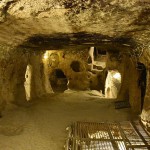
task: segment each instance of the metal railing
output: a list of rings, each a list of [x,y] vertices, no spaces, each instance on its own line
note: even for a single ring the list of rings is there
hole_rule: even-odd
[[[107,123],[101,122],[103,123],[85,122],[78,122],[74,123],[71,127],[68,128],[69,133],[65,148],[67,150],[149,150],[150,148],[150,138],[149,136],[142,126],[139,121],[131,121],[133,122],[125,121],[127,122],[115,123]]]

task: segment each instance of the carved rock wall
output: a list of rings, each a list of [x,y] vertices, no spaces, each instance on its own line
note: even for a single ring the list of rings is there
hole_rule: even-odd
[[[141,116],[141,119],[143,123],[146,127],[149,132],[150,132],[150,55],[149,50],[150,52],[150,47],[145,48],[147,49],[143,49],[143,53],[141,57],[140,58],[140,62],[142,62],[146,67],[147,75],[146,79],[147,81],[146,88],[146,92],[144,100],[144,104]]]
[[[109,70],[113,70],[115,69],[119,71],[121,75],[121,87],[119,92],[118,95],[117,99],[120,100],[129,100],[131,106],[134,112],[139,113],[141,112],[141,90],[138,84],[139,82],[139,72],[136,67],[136,63],[133,58],[126,54],[117,53],[113,53],[112,52],[108,53],[107,67]]]
[[[71,33],[89,33],[103,35],[107,37],[112,37],[112,39],[119,37],[125,37],[130,38],[142,44],[147,44],[149,41],[149,30],[150,15],[149,17],[150,9],[150,5],[149,0],[132,0],[128,1],[124,0],[108,0],[110,1],[102,0],[64,0],[33,0],[35,1],[27,0],[2,0],[0,3],[0,23],[0,43],[8,44],[12,46],[15,45],[19,45],[26,41],[30,37],[37,35],[56,35],[62,33],[70,34],[70,40],[76,40],[72,37]],[[27,46],[33,46],[28,44]]]
[[[93,90],[102,90],[104,91],[105,78],[104,77],[105,74],[104,71],[90,72],[88,70],[88,63],[87,65],[89,54],[87,49],[83,50],[77,51],[72,50],[62,51],[57,50],[57,51],[52,50],[47,52],[45,55],[47,55],[48,58],[45,60],[43,60],[45,68],[49,71],[46,71],[47,77],[52,82],[57,80],[56,75],[54,71],[58,70],[58,69],[62,70],[62,71],[66,77],[67,81],[68,81],[67,85],[69,89],[82,90],[92,89]]]
[[[0,87],[0,93],[1,97],[0,100],[8,104],[13,103],[20,101],[24,102],[25,98],[24,81],[25,77],[24,79],[27,63],[27,56],[20,50],[16,50],[10,49],[7,47],[3,46],[3,50],[1,46],[1,48],[0,53],[1,51],[0,62],[0,82],[1,89]]]
[[[1,104],[4,100],[7,103],[14,101],[17,94],[18,99],[24,99],[24,91],[23,86],[25,69],[28,62],[25,54],[23,56],[21,51],[15,51],[12,47],[18,46],[29,47],[35,50],[36,48],[42,49],[44,45],[50,43],[54,49],[59,49],[59,42],[62,46],[66,44],[70,45],[74,44],[74,46],[80,45],[89,46],[100,45],[103,43],[116,41],[122,44],[139,48],[139,50],[144,49],[142,57],[140,60],[144,62],[144,63],[149,73],[150,52],[150,42],[149,38],[150,32],[149,30],[150,26],[150,4],[149,0],[97,0],[24,0],[1,0],[0,3],[0,54],[0,86]],[[32,77],[40,82],[32,84],[37,87],[37,91],[33,93],[41,95],[45,92],[45,87],[40,79],[48,81],[47,77],[42,77],[40,74],[41,56],[35,56],[35,60],[31,60],[31,63],[36,71],[32,70],[38,74]],[[144,103],[144,107],[142,115],[143,120],[150,121],[149,117],[144,118],[149,115],[149,102],[150,98],[148,92],[150,88],[149,81],[149,76],[147,79],[147,90]],[[127,85],[135,83],[136,87],[131,86],[134,91],[128,92],[130,99],[136,99],[134,92],[139,92],[136,83],[137,79],[132,74],[131,78],[133,81],[129,80],[123,81],[123,84]],[[86,82],[83,85],[82,89],[86,89],[89,84],[89,79],[78,78],[79,72],[72,76],[78,81],[82,80]],[[138,74],[129,59],[130,64],[129,70],[138,75]],[[72,87],[79,86],[80,82],[76,82],[74,86],[72,82]],[[124,76],[128,79],[127,71],[125,71]],[[128,94],[124,94],[124,98],[127,100]],[[50,86],[48,86],[47,91],[51,92]],[[23,96],[20,96],[16,93],[22,93]],[[6,48],[1,44],[7,44]],[[87,71],[84,76],[88,76]],[[45,38],[46,36],[50,36],[50,38]],[[141,48],[141,46],[146,47],[148,48]],[[40,65],[36,67],[36,63]]]
[[[0,53],[0,98],[1,110],[6,105],[10,106],[14,104],[22,104],[26,103],[26,94],[24,85],[25,79],[25,75],[28,63],[32,66],[32,74],[31,93],[31,99],[35,97],[42,96],[42,95],[47,93],[43,84],[44,79],[43,75],[44,75],[42,59],[41,59],[43,55],[42,53],[36,54],[33,52],[27,52],[22,49],[10,49],[6,46],[1,46]]]

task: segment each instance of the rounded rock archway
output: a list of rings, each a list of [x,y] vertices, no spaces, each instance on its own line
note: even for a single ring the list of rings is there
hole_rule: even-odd
[[[108,71],[108,72],[105,85],[105,97],[110,98],[117,98],[117,96],[121,86],[121,75],[118,71],[114,70],[110,70],[112,71]]]
[[[54,69],[50,75],[49,80],[51,84],[52,88],[55,93],[61,93],[68,89],[67,85],[68,81],[67,78],[64,73],[61,69]]]

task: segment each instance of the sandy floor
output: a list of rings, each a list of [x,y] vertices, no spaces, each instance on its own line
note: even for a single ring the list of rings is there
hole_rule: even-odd
[[[107,121],[120,121],[129,120],[136,117],[131,111],[130,109],[126,109],[118,110],[114,109],[114,104],[113,100],[103,99],[97,96],[90,95],[86,92],[75,92],[73,93],[54,94],[42,98],[35,101],[29,105],[11,110],[5,112],[3,118],[0,119],[0,150],[63,150],[64,148],[65,140],[67,136],[66,127],[70,125],[72,122],[79,121],[92,121],[96,122]]]

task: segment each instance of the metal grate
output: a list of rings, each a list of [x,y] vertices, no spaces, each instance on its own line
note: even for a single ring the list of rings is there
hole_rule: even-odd
[[[149,136],[142,126],[139,121],[135,121],[131,122],[125,121],[127,122],[115,123],[104,123],[84,122],[78,122],[73,124],[69,129],[69,136],[67,140],[65,148],[67,149],[65,150],[149,150],[150,148],[150,138]]]

